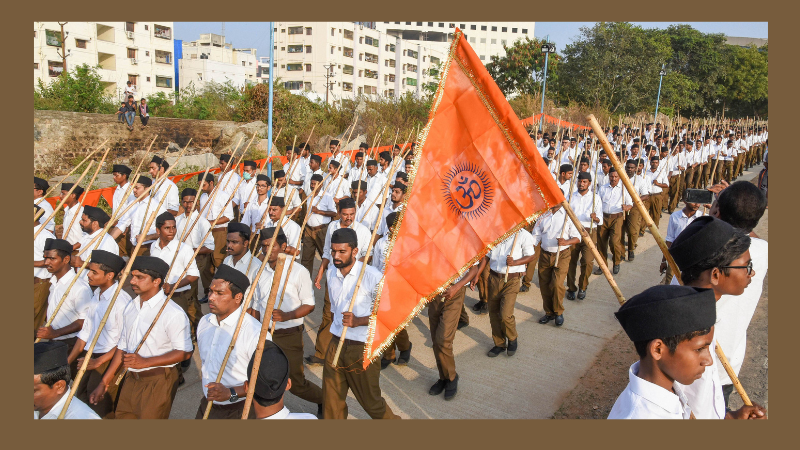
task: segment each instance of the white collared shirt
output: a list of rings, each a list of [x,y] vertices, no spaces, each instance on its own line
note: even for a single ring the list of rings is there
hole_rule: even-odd
[[[36,205],[43,209],[44,211],[39,219],[40,223],[50,217],[54,210],[51,204],[47,200],[43,198],[34,199],[34,205]],[[45,229],[52,233],[56,232],[55,231],[55,217],[53,217],[45,224]]]
[[[560,237],[567,240],[574,238],[581,238],[580,234],[562,207],[554,213],[549,210],[538,219],[532,231],[532,245],[535,246],[541,244],[541,249],[550,252],[559,252],[570,247],[568,246],[559,246],[557,239]],[[525,265],[512,267],[515,268],[519,267],[522,269],[516,271],[525,271]]]
[[[207,314],[200,319],[197,329],[197,345],[202,364],[201,370],[203,395],[207,397],[209,383],[216,382],[225,355],[230,345],[235,330],[242,311],[240,307],[234,310],[231,314],[219,323],[216,314]],[[261,330],[261,324],[249,314],[245,314],[238,336],[224,370],[220,383],[228,388],[243,385],[245,381],[249,379],[248,365],[257,347]],[[227,405],[232,403],[227,401],[214,401],[214,404]],[[246,397],[242,397],[237,402],[244,401]]]
[[[333,199],[329,194],[319,191],[318,190],[318,195],[312,199],[311,197],[307,197],[307,202],[311,203],[312,206],[322,211],[331,212],[337,212],[336,205]],[[316,227],[330,223],[332,221],[331,217],[318,214],[309,211],[310,213],[307,223],[307,226],[312,227]]]
[[[380,205],[375,202],[374,204],[368,198],[361,206],[357,205],[355,222],[357,221],[371,230],[373,230],[377,224]]]
[[[46,229],[41,231],[34,241],[34,262],[44,261],[43,251],[44,252],[45,243],[48,238],[55,239],[55,236],[48,230]],[[44,267],[34,267],[34,277],[44,279],[48,279],[52,277],[52,274]],[[41,224],[34,226],[34,234],[41,228]]]
[[[119,255],[119,247],[115,240],[106,233],[103,232],[104,228],[101,228],[90,234],[85,234],[79,242],[81,244],[77,254],[83,259],[89,259],[92,250],[102,250],[107,251],[115,255]],[[92,240],[101,233],[103,234],[102,238],[97,239],[91,246],[89,244]]]
[[[374,244],[371,265],[383,273],[385,270],[385,253],[388,247],[389,239],[389,235],[387,234],[380,239]]]
[[[210,230],[210,224],[207,220],[203,219],[198,220],[198,211],[194,210],[187,219],[185,212],[176,217],[176,238],[179,239],[184,233],[186,226],[192,228],[190,233],[184,237],[184,242],[194,250],[201,246],[205,247],[212,251],[215,250],[213,234],[207,232]],[[205,242],[201,240],[205,237]]]
[[[223,264],[231,267],[246,275],[250,281],[251,285],[244,293],[244,299],[248,297],[250,291],[256,284],[254,281],[261,265],[262,261],[253,256],[250,251],[246,251],[238,261],[235,263],[233,255],[227,255],[223,261]],[[266,276],[269,266],[267,265],[262,273],[262,276],[258,279],[257,288],[250,303],[246,307],[251,307],[255,308],[259,303],[264,290],[269,291],[269,286],[266,280]]]
[[[163,355],[174,350],[189,352],[193,351],[190,325],[188,317],[182,308],[170,299],[168,304],[151,331],[138,353],[142,357],[147,358]],[[118,345],[119,349],[128,353],[134,352],[166,299],[163,290],[159,290],[154,296],[140,306],[141,301],[139,296],[135,297],[123,311],[123,327]],[[149,367],[144,369],[128,369],[133,372],[139,372],[154,368]],[[171,367],[176,364],[157,367]]]
[[[392,199],[387,199],[385,207],[384,206],[383,216],[378,227],[376,234],[382,236],[386,235],[388,232],[388,227],[386,221],[387,216],[393,212],[397,213],[403,209],[403,205],[402,201],[395,209],[394,203],[390,200]],[[380,204],[376,201],[376,205],[380,208]]]
[[[306,173],[306,168],[304,163],[300,158],[296,158],[294,162],[289,166],[285,169],[287,185],[292,189],[298,190],[295,196],[299,196],[299,190],[303,187],[304,180]],[[300,182],[300,185],[293,184],[289,184],[289,181],[295,182]]]
[[[117,347],[122,330],[123,311],[131,300],[130,294],[121,289],[111,312],[100,334],[93,352],[95,354],[103,354]],[[84,350],[88,349],[107,310],[110,305],[110,301],[117,289],[118,283],[116,282],[110,287],[100,294],[100,288],[95,289],[92,299],[92,304],[89,309],[82,328],[77,337],[86,343]]]
[[[489,261],[490,269],[497,273],[505,273],[506,267],[506,257],[510,254],[514,260],[533,255],[535,251],[535,245],[534,238],[530,233],[523,229],[519,229],[516,234],[518,236],[512,252],[512,244],[514,244],[514,234],[509,236],[490,251],[489,255]],[[509,273],[517,273],[526,271],[526,265],[508,266]]]
[[[176,184],[168,178],[165,178],[164,181],[159,183],[151,192],[155,191],[153,200],[157,205],[166,194],[166,200],[164,200],[163,206],[165,210],[169,210],[178,211],[180,207],[180,202],[178,188]]]
[[[118,227],[123,226],[125,227],[130,226],[131,230],[129,239],[135,246],[137,242],[137,237],[141,234],[142,228],[146,223],[147,218],[155,212],[156,217],[166,211],[163,204],[158,209],[158,202],[151,197],[147,197],[138,202],[132,209],[129,214],[123,217],[118,224]],[[145,234],[150,235],[156,233],[156,225],[154,219],[150,227]],[[155,242],[155,238],[143,242],[142,247]]]
[[[702,209],[698,209],[692,216],[686,216],[683,209],[674,212],[670,215],[665,241],[670,242],[674,242],[678,235],[691,223],[698,218],[704,215]]]
[[[242,209],[244,204],[254,201],[258,196],[256,188],[256,174],[253,174],[251,179],[242,182],[237,192],[236,191],[234,202]]]
[[[694,413],[696,419],[725,419],[725,406],[719,374],[717,369],[718,361],[715,350],[716,344],[716,339],[709,345],[709,350],[714,363],[706,368],[701,378],[696,380],[689,385],[683,385],[677,382],[674,383],[680,386],[685,395],[689,405]]]
[[[295,190],[295,192],[292,196],[291,203],[287,204],[286,207],[291,210],[299,207],[303,204],[300,198],[299,191]],[[282,197],[285,203],[288,199],[288,196],[292,193],[286,191],[286,186],[285,186],[278,189],[275,193],[273,197]]]
[[[220,176],[217,185],[223,189],[217,196],[215,203],[219,200],[221,200],[220,207],[225,204],[228,200],[236,194],[237,186],[241,178],[236,170],[229,170],[224,176]],[[232,203],[236,203],[236,198],[233,198]],[[215,216],[209,220],[213,221],[216,216]]]
[[[598,192],[601,198],[603,205],[603,213],[610,214],[618,213],[623,211],[623,204],[632,206],[632,201],[630,196],[620,179],[616,186],[612,186],[609,184],[602,185]]]
[[[124,203],[122,203],[125,192],[129,189],[130,183],[129,181],[125,181],[127,182],[122,186],[117,185],[114,191],[112,202],[112,213],[116,213],[121,207],[125,207],[135,200],[135,196],[132,189],[130,193]]]
[[[649,194],[660,194],[662,191],[664,189],[654,184],[656,182],[663,184],[669,184],[668,178],[666,174],[666,168],[662,169],[659,167],[654,172],[648,169],[645,175],[645,184],[649,189]]]
[[[595,224],[595,228],[601,226],[603,222],[602,207],[602,202],[599,196],[587,190],[586,194],[582,195],[577,191],[573,193],[570,199],[570,206],[581,224],[588,230],[592,224],[591,214],[594,213],[599,220],[599,222]]]
[[[295,248],[298,252],[294,259],[299,259],[302,252],[302,248],[300,236],[301,229],[299,225],[293,220],[285,216],[281,225],[282,230],[286,236],[287,240],[287,246]],[[277,227],[277,223],[268,217],[263,228]]]
[[[688,405],[688,400],[681,387],[677,382],[673,384],[674,393],[643,379],[638,376],[640,362],[638,361],[631,365],[628,372],[629,382],[625,389],[618,397],[607,419],[690,419],[692,410]]]
[[[75,206],[71,207],[64,205],[63,228],[62,234],[63,238],[73,245],[81,240],[81,239],[85,234],[82,230],[79,223],[83,212],[83,206],[76,204]],[[72,224],[71,228],[68,230],[65,229]],[[77,217],[73,219],[76,213],[77,210]]]
[[[331,195],[335,199],[337,199],[345,197],[349,197],[350,193],[350,183],[340,175],[334,179],[330,177],[327,178],[322,189],[324,193]]]
[[[282,410],[270,416],[264,418],[261,420],[282,419],[317,419],[317,417],[312,414],[306,413],[291,413],[285,405]]]
[[[349,228],[356,230],[359,253],[358,256],[359,259],[366,256],[366,252],[371,238],[371,233],[367,227],[354,221]],[[323,251],[322,258],[328,259],[332,265],[331,248],[331,238],[333,233],[341,227],[341,219],[330,223],[327,229]]]
[[[328,158],[328,165],[331,160],[336,160],[341,164],[339,170],[340,175],[347,175],[350,170],[351,165],[350,163],[350,159],[349,155],[339,151],[339,152],[336,156],[332,156]]]
[[[343,276],[339,269],[331,264],[327,270],[327,284],[333,317],[329,332],[338,337],[341,337],[343,327],[342,323],[343,313],[348,311],[363,262],[356,261],[347,276]],[[376,294],[377,286],[382,276],[381,272],[371,266],[367,266],[353,306],[352,313],[357,317],[366,317],[371,315]],[[353,341],[365,342],[367,338],[368,326],[349,328],[345,338]]]
[[[320,174],[324,180],[325,174],[320,168],[313,172],[309,169],[304,180],[303,190],[307,196],[311,196],[312,192],[313,192],[310,186],[311,178],[315,175]]]
[[[225,196],[225,192],[222,191],[215,195],[212,190],[212,196],[214,196],[212,204],[204,208],[205,204],[209,199],[209,195],[206,193],[202,193],[199,202],[199,206],[200,210],[203,210],[203,216],[210,224],[219,216],[225,217],[234,221],[233,208],[230,203],[226,204],[229,198]],[[215,228],[226,227],[227,229],[227,223],[215,225]]]
[[[50,326],[55,330],[63,328],[71,324],[77,320],[85,320],[92,302],[92,291],[88,284],[83,280],[79,278],[72,287]],[[50,320],[56,307],[60,301],[76,274],[75,270],[70,268],[65,275],[58,280],[52,277],[49,293],[47,312],[47,320]],[[68,334],[54,338],[54,340],[64,340],[77,336],[78,332]]]
[[[101,417],[95,413],[92,409],[79,399],[78,400],[77,396],[72,398],[66,414],[64,418],[69,420],[78,419],[96,419],[100,421]],[[49,412],[40,418],[44,420],[56,420],[62,411],[69,393],[68,389],[55,405],[51,408]],[[39,419],[39,412],[34,411],[34,419]]]
[[[303,305],[315,306],[315,301],[310,274],[307,269],[297,262],[288,261],[284,267],[274,305],[274,309],[286,312],[294,311]],[[275,272],[267,264],[259,282],[259,302],[253,307],[258,311],[263,322]],[[275,329],[286,329],[303,325],[304,317],[275,323]],[[288,273],[291,264],[291,274]],[[287,287],[287,275],[289,280]],[[283,299],[281,304],[281,295]]]
[[[258,231],[260,230],[256,230],[256,225],[261,221],[263,216],[267,221],[269,217],[264,215],[267,210],[269,205],[269,196],[266,196],[263,200],[259,201],[258,197],[254,196],[249,203],[242,216],[241,224],[242,223],[249,226],[252,232]]]
[[[196,261],[193,257],[194,252],[190,245],[186,243],[182,243],[177,239],[173,238],[164,248],[160,247],[160,238],[152,243],[150,249],[150,256],[159,258],[163,261],[170,265],[170,269],[167,283],[174,284],[178,282],[181,275],[188,267],[186,276],[200,276]],[[191,289],[191,283],[182,287],[175,289],[176,293],[183,292]]]
[[[562,183],[557,179],[556,178],[556,183],[562,192],[565,197],[568,198],[569,196],[569,192],[571,184],[572,184],[573,192],[577,189],[576,183],[572,183],[572,179],[571,178],[567,178],[564,183]]]

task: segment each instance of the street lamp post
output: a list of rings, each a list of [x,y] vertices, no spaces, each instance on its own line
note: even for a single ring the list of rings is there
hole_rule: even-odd
[[[326,77],[326,105],[330,104],[329,103],[329,90],[331,85],[330,78],[334,77],[336,75],[332,70],[334,66],[334,64],[329,64],[327,65],[323,65],[323,66],[326,70],[325,79]]]
[[[662,64],[662,67],[659,73],[660,77],[658,93],[656,107],[655,112],[654,121],[656,124],[658,120],[657,117],[660,99],[660,93],[662,85],[663,77],[666,75],[665,66],[666,65]]]
[[[273,146],[273,107],[274,65],[274,22],[269,22],[269,75],[268,84],[269,88],[268,105],[268,140],[269,144],[268,157],[268,161],[267,165],[269,176],[273,178],[271,159],[272,155],[271,154]]]
[[[545,100],[546,83],[547,77],[548,64],[548,60],[549,54],[555,52],[555,43],[549,43],[549,35],[545,38],[545,42],[542,46],[542,52],[545,53],[545,62],[543,83],[542,94],[541,109],[540,113],[541,113],[539,124],[539,131],[542,131],[543,123],[543,115]]]

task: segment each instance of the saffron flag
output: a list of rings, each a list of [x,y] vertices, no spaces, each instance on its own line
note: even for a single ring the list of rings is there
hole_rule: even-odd
[[[364,352],[364,367],[379,356],[397,335],[427,303],[507,237],[534,220],[552,206],[561,203],[564,198],[525,129],[482,63],[466,41],[461,30],[456,29],[432,105],[427,125],[418,137],[420,142],[409,177],[406,197],[393,235],[386,250],[386,267],[377,291]]]

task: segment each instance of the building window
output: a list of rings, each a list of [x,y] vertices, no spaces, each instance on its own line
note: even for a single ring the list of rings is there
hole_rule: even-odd
[[[281,33],[286,33],[286,29],[281,29]]]
[[[362,35],[359,39],[359,43],[362,44],[364,43],[363,37]]]
[[[82,39],[77,39],[76,37],[75,42],[76,49],[77,48],[87,49],[87,41]]]
[[[440,63],[440,59],[436,57],[432,56],[431,56],[430,60],[431,64],[438,64]]]
[[[285,47],[281,47],[281,51],[285,51],[287,49]]]
[[[162,51],[160,50],[156,50],[155,53],[155,60],[157,63],[170,64],[172,63],[172,56],[171,52]],[[244,61],[243,64],[244,66]]]
[[[284,87],[289,90],[298,90],[303,89],[303,82],[301,81],[288,81],[284,83]]]
[[[330,50],[331,50],[330,52],[332,56],[334,54],[335,48],[334,46],[331,46]]]
[[[61,47],[61,35],[60,31],[49,30],[45,30],[46,32],[46,43],[48,46]]]
[[[39,63],[34,63],[34,70],[38,70],[39,68]]]
[[[312,90],[312,86],[311,82],[305,82],[304,85],[304,90],[306,91],[310,91]]]
[[[428,22],[428,26],[431,27],[435,26],[434,25],[434,22]]]
[[[156,76],[156,85],[157,87],[168,88],[172,88],[172,78],[168,77],[166,77]]]
[[[466,29],[466,24],[461,23],[459,28],[463,30]]]
[[[480,55],[480,60],[485,60],[485,55]]]
[[[331,36],[335,36],[335,28],[331,28]]]
[[[295,64],[287,64],[286,66],[286,70],[289,71],[301,71],[303,70],[303,66],[301,63],[297,63]]]
[[[396,61],[394,59],[390,59],[389,61],[388,59],[388,66],[392,68],[395,68],[396,66]]]
[[[481,38],[480,41],[481,44],[485,44],[486,42],[486,38]]]
[[[351,48],[344,47],[343,50],[343,54],[345,57],[349,57],[352,58],[353,56],[353,49]]]
[[[471,37],[470,40],[471,43],[476,43],[476,39],[475,37]]]
[[[305,53],[312,53],[312,46],[305,46]]]
[[[493,45],[497,44],[496,43],[496,39],[491,39],[490,43]]]
[[[365,61],[377,64],[379,61],[378,56],[374,54],[366,53],[365,54]]]
[[[49,76],[51,77],[55,77],[60,76],[63,71],[63,63],[60,61],[48,61],[48,68]]]
[[[437,25],[441,28],[444,28],[444,23],[440,23]]]
[[[497,30],[497,26],[492,26],[491,29],[492,32],[496,32]]]
[[[502,27],[501,30],[501,32],[505,33],[506,31],[507,33],[507,27]]]
[[[306,27],[306,35],[312,35],[312,28],[310,27]]]
[[[377,87],[373,86],[365,86],[364,89],[364,93],[368,95],[376,95],[378,92]]]
[[[130,82],[133,86],[137,86],[138,84],[138,75],[133,75],[129,74],[128,76],[128,80],[126,81]]]
[[[134,32],[134,23],[132,22],[126,22],[125,27],[125,31],[130,32]]]
[[[473,30],[477,30],[477,29],[476,25],[470,25],[470,29]]]
[[[302,53],[303,51],[303,45],[301,44],[299,45],[289,45],[288,48],[287,52],[290,53]]]
[[[354,69],[353,66],[349,65],[344,65],[342,69],[342,73],[346,75],[351,75],[354,73]]]
[[[378,79],[378,72],[373,70],[366,69],[365,72],[365,76],[368,78]]]
[[[352,83],[343,82],[342,85],[342,90],[346,92],[352,92],[353,88]]]
[[[528,34],[528,29],[522,29],[522,33],[524,34]]]
[[[166,39],[171,39],[171,28],[155,24],[154,25],[154,36],[159,38]],[[171,84],[171,78],[170,80],[169,78],[170,82]]]
[[[416,59],[417,58],[418,58],[418,51],[408,50],[407,55],[408,53],[408,56]]]
[[[145,51],[145,56],[150,56],[150,55],[149,51]],[[193,54],[193,59],[197,58],[196,57],[196,53],[194,56]]]
[[[487,26],[481,26],[481,31],[487,31]]]
[[[353,31],[351,30],[344,30],[344,38],[346,39],[353,40]]]
[[[358,77],[363,77],[363,70],[359,70],[358,73]]]
[[[449,28],[453,29],[455,28],[455,24],[453,23],[449,23]]]
[[[517,33],[518,29],[516,28],[512,28],[512,33]]]
[[[136,58],[136,49],[128,48],[127,49],[127,57],[132,59]]]
[[[148,25],[144,25],[144,29],[145,31],[149,30],[149,26]]]
[[[422,26],[423,24],[423,22],[416,22],[416,26]]]
[[[312,68],[312,65],[310,64],[305,64],[306,73],[307,72],[311,72]]]
[[[406,85],[412,86],[416,86],[417,84],[417,80],[414,78],[408,77],[410,78],[406,78]]]
[[[409,22],[406,22],[406,25],[410,25],[413,23]]]
[[[242,61],[242,65],[244,68],[245,64],[245,61]]]
[[[149,82],[151,81],[151,79],[148,75],[148,77],[146,77],[146,81]]]
[[[506,46],[507,42],[505,39],[502,39],[501,41],[501,45],[504,46]]]

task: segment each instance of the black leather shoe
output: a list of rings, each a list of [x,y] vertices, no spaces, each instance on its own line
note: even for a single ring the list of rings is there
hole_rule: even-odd
[[[445,386],[445,390],[444,399],[449,400],[453,399],[457,393],[458,381],[459,377],[457,373],[456,376],[452,381],[447,379]]]
[[[538,322],[541,324],[545,324],[554,319],[554,317],[547,315],[545,315],[541,317]]]
[[[487,354],[487,356],[491,357],[495,357],[507,350],[503,347],[494,346]]]
[[[635,256],[634,251],[629,251],[628,254],[628,259],[629,261],[633,261],[635,258]]]
[[[517,340],[509,340],[508,343],[507,352],[507,356],[512,356],[516,353],[518,343]]]
[[[480,313],[481,308],[486,305],[487,305],[487,303],[483,301],[480,301],[473,305],[472,309],[477,313]]]
[[[567,291],[566,294],[566,298],[569,300],[575,300],[575,291]]]
[[[479,313],[480,315],[484,315],[488,314],[488,303],[484,302],[481,306]]]
[[[457,330],[459,330],[463,328],[468,326],[469,324],[468,322],[460,321],[459,321],[457,326]]]
[[[434,385],[433,384],[429,390],[429,395],[435,396],[440,394],[445,391],[445,387],[446,383],[450,380],[439,379]]]
[[[639,237],[643,237],[645,233],[644,232],[642,229],[639,233]]]
[[[558,315],[555,319],[555,325],[558,326],[562,326],[564,322],[564,320],[563,315]]]
[[[182,373],[181,375],[180,373],[178,383],[179,386],[184,384],[185,383],[185,379]]]
[[[528,286],[522,285],[519,292],[528,292],[530,289],[530,287]]]
[[[612,273],[614,274],[618,274],[620,269],[620,265],[618,264],[616,265],[614,265],[613,268]]]
[[[396,365],[403,366],[407,365],[410,360],[410,355],[413,344],[409,342],[409,349],[405,351],[401,351],[397,360],[395,363]]]
[[[389,359],[381,359],[381,370],[387,369],[386,368],[390,365],[391,365],[393,361]]]
[[[324,365],[324,360],[315,356],[316,355],[310,355],[312,356],[305,357],[306,364],[310,366],[319,365]]]
[[[585,299],[586,295],[586,290],[579,290],[577,294],[577,299],[581,300]]]
[[[596,267],[593,271],[592,273],[595,275],[601,275],[603,274],[602,269],[599,268],[601,267]]]
[[[208,302],[208,298],[209,297],[205,296],[197,301],[201,304],[209,303]]]

